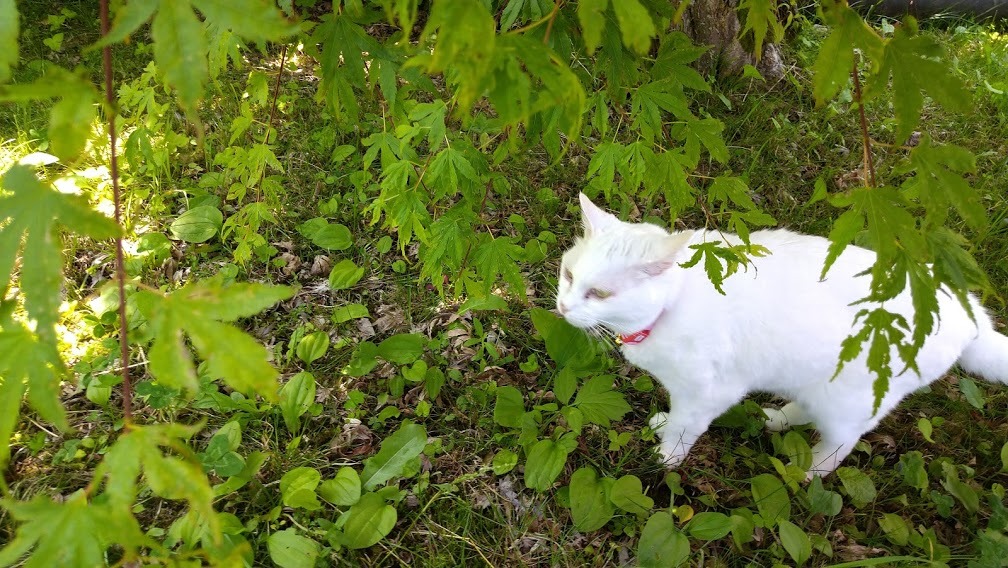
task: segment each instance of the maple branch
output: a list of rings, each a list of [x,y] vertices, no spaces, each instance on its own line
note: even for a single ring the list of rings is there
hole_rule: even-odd
[[[124,421],[128,428],[132,421],[132,399],[133,391],[129,373],[129,353],[125,290],[126,275],[124,261],[123,240],[121,235],[115,239],[116,275],[119,298],[118,306],[120,354],[122,373],[122,404]],[[116,223],[122,228],[122,208],[116,147],[117,143],[115,126],[116,106],[114,95],[111,49],[110,45],[106,45],[102,48],[106,107],[110,145],[110,172],[112,181],[115,216]],[[99,6],[102,36],[106,38],[110,29],[110,24],[108,0],[101,0]]]
[[[868,187],[876,187],[875,171],[872,154],[871,145],[871,139],[868,132],[867,122],[862,97],[862,93],[856,57],[852,68],[854,87],[854,99],[858,105],[863,145],[863,162],[865,173],[865,181],[869,183]]]

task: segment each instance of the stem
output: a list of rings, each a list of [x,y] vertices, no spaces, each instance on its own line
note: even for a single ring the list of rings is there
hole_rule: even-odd
[[[116,275],[119,298],[118,314],[119,318],[119,337],[122,374],[122,404],[124,421],[127,427],[132,423],[132,397],[133,391],[129,373],[129,354],[125,291],[126,274],[124,263],[123,241],[121,235],[115,240],[116,256]],[[103,49],[103,65],[106,101],[106,111],[108,115],[108,128],[110,144],[110,163],[116,223],[123,228],[121,196],[116,145],[116,131],[115,127],[116,105],[114,96],[111,47],[107,44]],[[102,36],[108,36],[110,26],[108,0],[100,0],[100,15]]]
[[[262,145],[267,145],[270,130],[273,126],[279,91],[281,86],[282,75],[288,51],[288,45],[284,44],[281,57],[280,65],[275,85],[269,118],[267,125],[266,131],[264,135]],[[260,201],[261,197],[261,184],[265,175],[266,170],[264,167],[256,187],[256,202]]]
[[[562,2],[558,1],[554,6],[554,8],[549,16],[549,20],[544,35],[543,40],[543,44],[548,46],[548,43],[552,28],[554,24],[557,14]]]
[[[863,162],[865,173],[865,180],[868,184],[868,187],[876,187],[875,171],[871,147],[871,139],[868,132],[867,122],[862,97],[862,92],[856,58],[852,70],[854,86],[854,99],[858,105],[863,145]]]

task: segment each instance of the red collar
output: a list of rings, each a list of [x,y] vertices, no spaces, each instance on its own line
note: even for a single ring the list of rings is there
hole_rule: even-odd
[[[634,345],[642,343],[646,339],[647,339],[660,318],[661,318],[665,310],[662,310],[651,324],[646,328],[630,334],[619,334],[618,339],[619,343],[625,345]]]

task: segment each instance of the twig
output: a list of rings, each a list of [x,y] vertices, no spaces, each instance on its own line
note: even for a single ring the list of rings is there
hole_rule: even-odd
[[[124,261],[123,240],[120,235],[116,240],[116,275],[119,298],[118,312],[119,318],[119,337],[122,374],[122,400],[124,424],[128,427],[132,422],[132,397],[133,391],[129,373],[129,352],[125,289],[126,275]],[[122,228],[122,209],[116,146],[115,116],[117,111],[114,95],[111,49],[110,45],[104,45],[103,50],[103,65],[110,148],[110,163],[116,223]],[[100,0],[100,15],[102,36],[108,36],[110,24],[108,0]]]
[[[282,75],[288,51],[288,45],[284,44],[281,56],[280,66],[278,72],[271,105],[270,114],[263,140],[262,145],[268,144],[270,130],[273,126],[279,91],[281,86]],[[260,201],[261,197],[261,185],[265,175],[266,168],[264,167],[262,171],[256,187],[256,202]]]
[[[863,145],[863,162],[865,173],[865,181],[868,182],[868,187],[876,187],[875,171],[873,161],[871,146],[871,139],[868,132],[867,121],[862,98],[862,94],[856,57],[852,69],[854,88],[854,98],[858,104]]]

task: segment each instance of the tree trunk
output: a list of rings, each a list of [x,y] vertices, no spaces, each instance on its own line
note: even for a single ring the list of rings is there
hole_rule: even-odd
[[[741,74],[745,65],[754,65],[768,81],[775,81],[783,77],[783,66],[779,50],[775,44],[765,43],[759,60],[739,42],[738,34],[741,27],[736,10],[738,5],[738,0],[693,0],[684,12],[680,28],[698,45],[706,45],[711,47],[697,62],[698,71],[720,77],[736,76]]]

